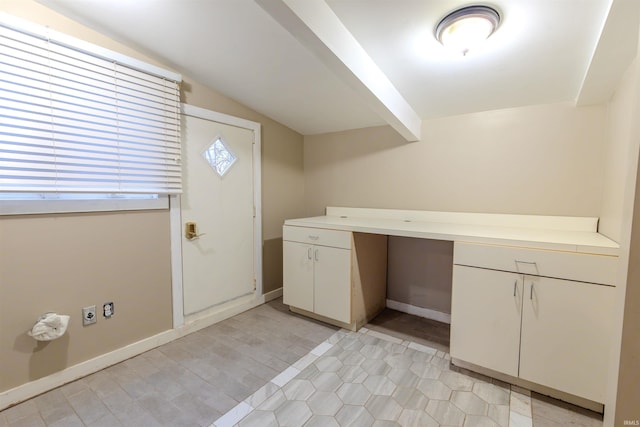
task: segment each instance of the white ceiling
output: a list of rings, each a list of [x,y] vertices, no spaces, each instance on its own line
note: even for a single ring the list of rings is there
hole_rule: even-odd
[[[79,0],[38,0],[43,4],[160,60],[180,72],[304,134],[312,134],[364,127],[389,123],[409,140],[418,138],[411,118],[422,119],[510,107],[584,99],[590,102],[604,102],[611,94],[611,89],[636,52],[637,34],[637,21],[628,19],[628,10],[610,14],[610,7],[626,0],[494,0],[489,3],[500,11],[503,23],[483,47],[464,57],[447,52],[433,37],[434,27],[442,17],[455,8],[468,4],[465,0]],[[621,39],[630,47],[613,55],[602,54]],[[385,81],[384,94],[366,80],[371,76]],[[603,29],[617,28],[617,36],[600,39]],[[375,69],[354,70],[353,58]],[[591,63],[593,57],[606,59],[606,66]],[[588,96],[580,92],[583,87],[589,90]]]

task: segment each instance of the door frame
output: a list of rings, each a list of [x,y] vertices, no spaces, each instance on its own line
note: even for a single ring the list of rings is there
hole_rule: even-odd
[[[256,122],[183,103],[181,103],[181,115],[189,116],[212,121],[253,131],[254,136],[253,149],[253,193],[255,214],[254,219],[254,270],[256,287],[249,308],[259,300],[263,301],[262,264],[262,228],[261,177],[261,124]],[[185,322],[183,302],[182,238],[181,200],[179,195],[170,195],[169,200],[170,230],[171,242],[172,294],[173,316],[173,328],[178,328],[183,326]]]

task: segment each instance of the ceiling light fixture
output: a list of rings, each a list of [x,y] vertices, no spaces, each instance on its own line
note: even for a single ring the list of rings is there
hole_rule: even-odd
[[[445,47],[453,49],[460,52],[465,55],[472,49],[477,46],[489,37],[497,28],[500,22],[500,15],[495,9],[488,6],[478,5],[474,5],[458,9],[450,13],[441,20],[437,26],[435,32],[436,37]]]

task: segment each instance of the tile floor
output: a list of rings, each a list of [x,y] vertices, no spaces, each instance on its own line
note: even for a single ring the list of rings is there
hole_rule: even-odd
[[[339,331],[292,366],[291,379],[277,384],[278,377],[246,400],[235,410],[222,417],[214,423],[215,427],[237,426],[241,427],[292,426],[445,426],[484,426],[509,427],[511,392],[509,385],[476,375],[470,376],[451,369],[448,353],[364,328],[358,332]],[[530,411],[528,417],[531,426]]]
[[[450,365],[448,354],[448,327],[388,309],[359,333],[348,332],[292,314],[278,299],[269,303],[0,412],[0,427],[31,426],[298,426],[421,426],[455,425],[464,426],[602,426],[602,416],[551,399],[524,391]]]
[[[533,425],[537,427],[583,426],[592,427],[602,427],[602,415],[585,409],[581,408],[544,396],[532,392],[532,403]]]

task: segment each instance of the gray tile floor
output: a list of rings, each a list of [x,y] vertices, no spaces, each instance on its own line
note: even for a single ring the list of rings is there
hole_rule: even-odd
[[[504,402],[505,385],[462,370],[451,369],[448,360],[448,326],[388,310],[367,326],[369,333],[357,335],[290,313],[280,300],[276,300],[8,409],[0,413],[0,426],[208,426],[236,411],[257,408],[239,424],[266,426],[270,423],[251,424],[252,419],[272,414],[280,425],[300,426],[303,419],[311,426],[350,425],[390,426],[395,425],[505,425]],[[602,426],[602,416],[534,394],[530,399],[534,426]],[[381,333],[398,339],[379,339],[374,333]],[[422,351],[420,344],[428,345],[435,350]],[[321,356],[312,354],[319,348],[326,350]],[[486,393],[488,389],[493,390],[495,399]]]
[[[511,390],[509,385],[476,375],[472,376],[452,370],[447,353],[363,328],[360,332],[340,331],[306,357],[292,366],[300,372],[280,387],[272,387],[245,401],[249,406],[246,411],[232,418],[216,421],[215,427],[286,426],[302,425],[307,426],[486,426],[509,427]]]
[[[534,393],[532,393],[532,403],[533,425],[537,427],[583,426],[592,427],[602,427],[602,415],[576,406]]]

